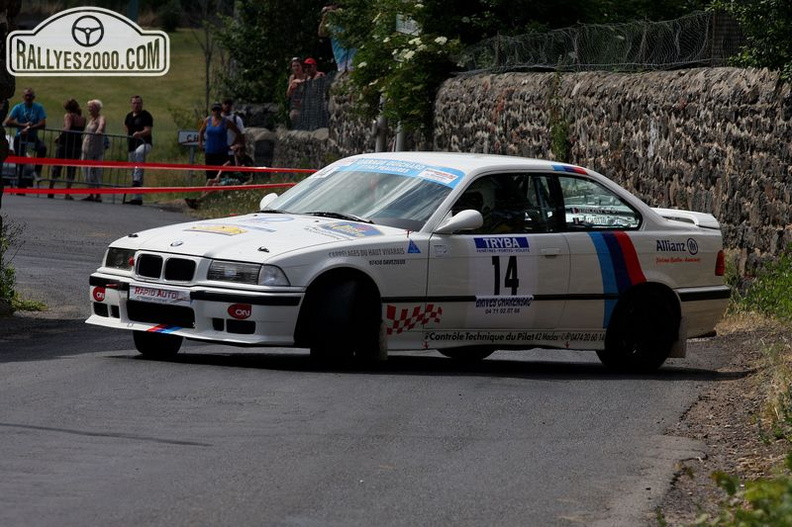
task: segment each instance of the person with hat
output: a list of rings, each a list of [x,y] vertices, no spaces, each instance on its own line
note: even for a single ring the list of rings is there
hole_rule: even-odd
[[[307,79],[312,80],[326,76],[324,72],[318,71],[317,67],[317,63],[315,59],[309,57],[304,60],[303,64],[303,68]]]
[[[228,155],[229,147],[227,140],[229,130],[235,134],[235,144],[240,144],[242,136],[241,132],[235,123],[222,115],[222,105],[218,102],[214,102],[211,107],[211,113],[202,123],[198,135],[198,147],[205,152],[205,164],[212,166],[222,166],[232,158]],[[218,175],[218,170],[206,170],[207,181],[213,179]]]

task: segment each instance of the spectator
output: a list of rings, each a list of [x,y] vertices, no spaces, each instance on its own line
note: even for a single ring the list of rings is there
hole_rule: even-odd
[[[304,92],[302,88],[306,77],[302,62],[299,57],[293,57],[290,64],[291,72],[288,81],[286,95],[289,100],[290,109],[289,114],[290,121],[293,127],[298,123]]]
[[[331,3],[322,8],[321,15],[321,19],[318,31],[319,37],[330,39],[332,50],[338,71],[344,73],[353,69],[352,61],[357,50],[345,48],[338,39],[338,34],[342,32],[341,28],[332,22],[332,13],[341,9],[339,3]]]
[[[45,157],[47,151],[46,147],[37,134],[37,130],[46,128],[46,112],[41,104],[34,102],[36,92],[31,88],[25,88],[23,92],[24,101],[14,106],[4,122],[4,126],[18,128],[13,141],[13,148],[17,156],[26,156],[31,157],[34,152],[39,157]],[[21,177],[23,173],[23,165],[18,165],[18,185],[22,187],[26,186],[25,178]],[[43,166],[37,165],[33,174],[33,179],[41,175]],[[33,152],[27,151],[30,147]]]
[[[104,116],[100,114],[103,106],[102,102],[97,99],[87,101],[87,108],[89,116],[89,120],[86,126],[82,144],[82,160],[99,161],[103,160],[105,149],[105,133],[106,121]],[[100,188],[102,181],[102,167],[86,166],[83,170],[84,177],[87,184],[90,188]],[[82,200],[89,201],[102,202],[101,194],[91,194]],[[67,198],[72,199],[68,195]]]
[[[220,186],[241,185],[250,183],[252,180],[250,172],[232,171],[227,171],[220,169],[214,178],[207,180],[206,186]],[[254,163],[252,159],[240,149],[237,148],[233,161],[229,160],[223,165],[228,167],[233,166],[240,166],[251,167]],[[201,202],[214,191],[206,191],[198,198],[185,198],[186,204],[193,209],[199,209]]]
[[[318,71],[317,67],[317,63],[315,59],[309,57],[304,60],[303,64],[303,68],[306,76],[306,80],[312,80],[326,76],[324,72]]]
[[[63,127],[60,134],[55,141],[57,145],[55,157],[61,159],[80,159],[81,149],[81,136],[86,125],[86,121],[78,102],[73,98],[67,100],[64,104],[65,113]],[[66,166],[66,188],[71,188],[75,178],[76,170],[76,166]],[[55,165],[52,169],[51,178],[48,188],[52,189],[56,180],[60,178],[63,167],[60,165]],[[69,200],[73,199],[70,194],[66,194],[64,198]],[[48,198],[54,198],[54,194],[48,194]]]
[[[143,99],[138,95],[133,95],[130,100],[132,111],[127,114],[124,123],[128,137],[128,161],[135,163],[145,162],[146,157],[153,147],[152,135],[153,117],[149,112],[143,109]],[[136,166],[132,173],[132,187],[143,187],[144,169]],[[130,200],[124,202],[133,205],[142,205],[142,194],[135,194]]]
[[[234,122],[222,116],[222,105],[218,102],[214,102],[211,108],[211,114],[202,123],[198,135],[198,147],[205,152],[205,165],[221,166],[233,159],[228,153],[229,148],[227,140],[229,130],[235,134],[236,141],[234,146],[240,144],[242,134]],[[218,170],[206,170],[207,181],[216,178]]]
[[[243,149],[245,145],[244,124],[241,116],[233,112],[234,101],[230,98],[225,98],[222,103],[222,110],[221,115],[233,123],[238,128],[238,133],[236,133],[230,128],[228,128],[227,133],[228,157],[232,158],[235,153],[235,148],[231,147],[239,147]]]

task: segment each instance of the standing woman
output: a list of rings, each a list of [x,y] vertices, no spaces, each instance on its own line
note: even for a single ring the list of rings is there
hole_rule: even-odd
[[[306,79],[301,59],[298,57],[291,58],[291,74],[288,80],[287,90],[286,95],[289,100],[290,106],[289,118],[292,128],[296,128],[299,118],[302,104],[303,92],[302,86]]]
[[[228,153],[229,147],[227,140],[228,134],[228,129],[235,133],[236,143],[240,140],[242,136],[236,124],[222,116],[222,105],[218,102],[214,102],[211,108],[211,115],[204,120],[198,134],[198,145],[205,153],[205,164],[213,166],[222,166],[231,159]],[[218,170],[206,170],[206,176],[207,180],[213,179],[218,175]]]
[[[100,161],[103,160],[105,147],[104,142],[104,137],[106,122],[104,116],[100,114],[103,105],[100,100],[94,99],[87,102],[87,108],[89,115],[89,120],[86,126],[82,144],[82,160]],[[91,188],[99,188],[102,182],[102,167],[87,166],[83,168],[83,174],[87,184]],[[101,194],[89,194],[83,201],[89,201],[102,202]]]
[[[67,100],[64,104],[65,113],[63,127],[60,134],[56,140],[57,145],[55,157],[61,159],[80,159],[81,139],[81,134],[85,128],[86,121],[78,102],[73,98]],[[76,166],[66,166],[66,177],[67,181],[66,188],[71,188],[75,178],[76,170]],[[60,165],[55,165],[52,170],[52,179],[49,185],[50,190],[54,187],[55,180],[60,178],[63,167]],[[65,199],[69,200],[73,199],[70,194],[66,194]],[[54,198],[54,194],[48,194],[48,198]]]

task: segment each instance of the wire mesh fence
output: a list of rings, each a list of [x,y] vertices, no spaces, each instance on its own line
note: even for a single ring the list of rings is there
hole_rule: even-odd
[[[724,65],[729,57],[738,52],[744,40],[736,22],[723,13],[697,12],[675,20],[655,22],[645,21],[606,25],[584,25],[550,31],[516,36],[498,36],[481,42],[465,50],[457,60],[467,73],[531,70],[579,71],[606,69],[617,71],[629,71],[675,69],[687,67]]]
[[[300,101],[299,115],[291,122],[292,129],[311,131],[328,127],[329,117],[328,109],[329,91],[335,76],[335,72],[330,72],[324,76],[316,78],[312,80],[307,80],[299,85],[292,97]]]

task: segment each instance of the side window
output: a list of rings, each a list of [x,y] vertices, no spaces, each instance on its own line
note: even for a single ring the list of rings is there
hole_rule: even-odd
[[[530,232],[537,233],[561,230],[562,220],[557,212],[559,199],[551,200],[550,183],[547,176],[532,174],[496,174],[482,177],[473,182],[458,200],[452,209],[454,213],[467,209],[479,210],[484,218],[484,225],[473,233],[480,234],[523,233]]]
[[[630,229],[640,227],[641,217],[636,211],[610,190],[593,181],[581,178],[571,177],[559,177],[561,192],[563,196],[566,225],[568,230]]]

